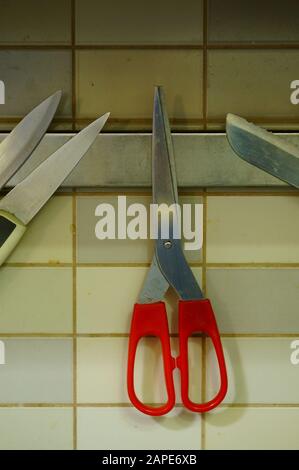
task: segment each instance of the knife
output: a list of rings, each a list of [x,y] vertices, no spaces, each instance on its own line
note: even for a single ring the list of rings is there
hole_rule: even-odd
[[[106,113],[88,126],[61,147],[50,156],[34,170],[21,182],[12,189],[0,202],[0,266],[17,244],[25,232],[28,224],[31,220],[43,206],[78,163],[92,144],[108,119],[110,113]]]
[[[253,124],[238,116],[232,114],[228,114],[226,120],[226,132],[228,140],[232,148],[242,159],[293,186],[299,189],[299,148],[283,140],[279,137]]]
[[[20,122],[4,140],[0,143],[0,190],[4,185],[10,179],[29,157],[44,135],[54,115],[61,98],[62,92],[58,91],[37,106],[28,114]]]

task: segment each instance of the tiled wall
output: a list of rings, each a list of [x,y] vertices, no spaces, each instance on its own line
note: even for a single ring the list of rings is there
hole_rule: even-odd
[[[299,337],[298,295],[299,263],[299,191],[247,189],[253,184],[273,183],[273,179],[243,164],[239,166],[228,153],[224,136],[217,136],[212,159],[210,140],[205,138],[196,169],[188,164],[192,146],[188,144],[188,157],[178,160],[182,179],[195,188],[182,196],[182,201],[202,202],[204,206],[204,245],[201,252],[186,253],[196,277],[213,303],[222,336],[229,373],[229,391],[224,403],[217,411],[201,416],[186,412],[180,402],[179,379],[176,375],[177,407],[169,416],[156,419],[141,415],[129,403],[125,384],[128,333],[132,310],[151,260],[153,245],[146,241],[99,241],[94,238],[94,206],[102,201],[115,204],[118,193],[86,192],[76,189],[57,194],[33,221],[19,246],[0,270],[0,339],[5,343],[6,365],[0,365],[0,449],[115,449],[176,449],[298,448],[299,404],[299,367],[291,364],[291,342]],[[146,7],[139,1],[54,0],[42,2],[35,0],[0,0],[1,27],[0,32],[0,79],[6,83],[6,104],[0,106],[0,127],[7,131],[37,102],[58,88],[63,88],[64,97],[51,129],[58,131],[76,130],[101,113],[112,110],[107,130],[149,130],[151,126],[153,84],[164,84],[173,130],[223,130],[226,111],[235,112],[269,127],[284,130],[298,129],[297,107],[290,104],[290,81],[299,78],[298,53],[299,48],[298,1],[251,1],[191,0],[180,2],[151,0]],[[192,362],[190,392],[194,399],[211,396],[218,383],[209,340],[193,338],[190,347]],[[159,402],[164,398],[159,350],[154,340],[148,339],[142,346],[138,360],[137,389],[145,401]],[[117,147],[133,168],[145,147],[134,136],[118,142]],[[225,174],[227,185],[243,186],[243,190],[201,189],[194,179],[203,167],[209,186],[218,183]],[[176,297],[170,293],[167,302],[173,349],[177,351]],[[106,136],[98,153],[105,158],[103,181],[112,187],[119,174],[109,174],[109,143]],[[132,201],[150,203],[150,192],[127,194]],[[147,159],[139,169],[146,179],[150,168]],[[41,147],[48,154],[52,143],[45,139]],[[91,178],[92,172],[87,159],[82,167]],[[178,149],[187,147],[176,136]]]
[[[125,377],[128,333],[132,309],[142,285],[152,254],[152,244],[145,241],[99,241],[92,236],[95,224],[94,207],[101,202],[116,203],[116,194],[74,192],[58,195],[39,213],[22,242],[0,271],[0,337],[6,348],[6,365],[0,366],[0,410],[1,448],[87,448],[102,449],[125,448],[207,448],[298,448],[299,402],[299,367],[291,364],[291,342],[299,336],[298,295],[299,256],[297,239],[299,214],[298,194],[197,192],[184,195],[182,201],[203,202],[205,207],[205,243],[201,256],[197,253],[188,254],[195,275],[213,302],[222,334],[229,375],[229,391],[224,404],[216,411],[205,416],[193,415],[180,406],[179,377],[176,377],[177,407],[169,416],[155,419],[142,415],[130,406],[126,391]],[[149,339],[141,346],[137,369],[137,388],[140,395],[149,402],[160,402],[165,396],[162,377],[159,348],[153,339]],[[209,341],[194,337],[189,349],[192,363],[190,393],[194,399],[211,396],[217,386],[217,376]],[[174,351],[177,351],[177,329],[176,298],[171,292],[166,298]],[[148,194],[134,196],[130,193],[130,199],[146,203],[150,199]]]
[[[299,31],[297,21],[299,6],[297,1],[253,0],[244,5],[238,0],[188,0],[181,2],[152,0],[145,5],[137,0],[106,2],[95,0],[46,0],[41,4],[39,0],[0,0],[1,25],[0,32],[0,77],[7,85],[6,104],[0,108],[0,123],[3,130],[10,129],[16,121],[37,102],[58,88],[63,88],[64,98],[52,127],[57,130],[79,129],[96,116],[110,110],[112,115],[105,130],[149,130],[151,125],[152,89],[154,84],[163,84],[166,91],[170,116],[174,129],[182,130],[223,129],[226,112],[238,113],[270,128],[283,129],[298,129],[298,107],[290,103],[290,83],[299,78]]]

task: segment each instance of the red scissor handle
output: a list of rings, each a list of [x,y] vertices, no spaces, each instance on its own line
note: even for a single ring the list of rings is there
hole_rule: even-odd
[[[177,365],[181,373],[181,389],[182,401],[185,407],[192,411],[200,413],[210,411],[222,402],[227,392],[227,374],[222,345],[217,325],[211,304],[207,298],[201,300],[179,301],[179,335],[180,355],[177,359]],[[214,398],[207,402],[202,404],[193,402],[189,398],[189,392],[188,349],[188,338],[194,333],[199,333],[199,332],[207,334],[211,338],[215,349],[219,367],[220,375],[220,389]]]
[[[128,395],[132,403],[137,409],[146,414],[153,416],[158,416],[166,414],[174,407],[175,401],[175,395],[173,377],[173,370],[175,367],[175,361],[171,354],[169,334],[168,321],[165,306],[163,302],[159,302],[151,304],[135,304],[131,325],[129,341],[127,380]],[[154,336],[159,338],[161,342],[164,368],[164,373],[168,398],[167,402],[161,406],[157,407],[147,405],[142,403],[138,398],[135,392],[134,381],[134,369],[137,345],[140,339],[147,336]]]

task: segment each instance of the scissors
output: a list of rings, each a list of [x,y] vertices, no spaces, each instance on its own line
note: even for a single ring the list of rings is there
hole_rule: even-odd
[[[181,396],[184,406],[191,411],[200,413],[209,411],[216,407],[225,397],[227,390],[227,374],[222,345],[216,321],[210,301],[205,298],[185,258],[179,239],[173,237],[177,218],[176,210],[171,209],[173,204],[178,204],[178,197],[172,140],[162,88],[156,86],[154,100],[152,147],[152,180],[153,202],[158,205],[166,204],[170,211],[161,210],[159,220],[153,260],[138,300],[134,307],[129,338],[127,380],[128,395],[132,403],[139,411],[152,416],[159,416],[167,413],[175,406],[175,394],[173,376],[173,372],[176,367],[180,370],[181,380]],[[211,338],[216,352],[220,374],[220,388],[215,397],[206,403],[195,403],[189,399],[188,339],[192,334],[200,332],[206,334]],[[137,346],[140,339],[147,336],[153,336],[159,338],[161,342],[167,397],[167,402],[157,407],[142,403],[136,395],[134,384],[134,370]],[[180,299],[178,308],[179,322],[179,343],[180,355],[176,358],[172,357],[170,345],[170,338],[165,304],[162,300],[169,286],[175,290]],[[170,228],[168,238],[163,238],[162,229],[166,215]]]
[[[51,155],[18,184],[5,196],[0,200],[0,264],[1,266],[20,240],[26,230],[28,224],[31,220],[44,205],[77,164],[90,147],[108,119],[109,112],[96,120],[67,142]],[[55,113],[61,97],[60,90],[42,102],[23,119],[0,145],[0,190],[31,155],[45,133]]]

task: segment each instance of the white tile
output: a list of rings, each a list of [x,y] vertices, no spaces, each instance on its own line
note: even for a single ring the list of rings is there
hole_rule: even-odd
[[[285,3],[283,2],[271,2],[255,0],[248,2],[241,2],[238,0],[209,0],[209,21],[208,26],[209,40],[213,42],[228,42],[247,43],[251,44],[259,42],[266,43],[296,42],[299,38],[297,21],[299,10],[297,0],[289,0]],[[268,10],[271,6],[271,12]]]
[[[0,432],[1,436],[0,443],[0,449],[5,450],[71,450],[73,438],[72,428],[73,412],[72,408],[8,408],[4,409],[0,409]]]
[[[77,271],[77,318],[78,332],[83,333],[128,333],[134,306],[137,301],[149,268],[135,267],[88,267],[90,268],[79,267]],[[178,299],[175,293],[170,289],[165,298],[166,306],[169,322],[169,327],[171,332],[177,332],[178,304]],[[193,271],[200,285],[202,284],[201,275],[201,268],[193,268]]]
[[[285,333],[291,333],[299,332],[298,297],[298,286],[299,270],[295,268],[230,268],[208,268],[206,278],[207,296],[211,299],[221,333]]]
[[[39,262],[52,264],[63,263],[72,263],[72,233],[73,229],[72,222],[72,197],[68,196],[57,196],[50,199],[42,209],[30,223],[26,232],[16,248],[6,262],[29,263],[37,263]]]
[[[127,48],[129,49],[99,50],[78,50],[76,55],[77,77],[77,109],[78,117],[82,118],[100,115],[109,110],[114,119],[152,119],[152,106],[154,86],[158,84],[163,84],[166,93],[169,117],[177,119],[201,119],[202,115],[202,51],[193,49],[186,50],[170,49],[141,50]]]
[[[0,332],[11,333],[72,333],[72,268],[24,268],[2,267],[0,276],[1,280],[0,285],[0,296],[1,300],[0,311]]]
[[[298,114],[298,109],[290,101],[291,90],[290,85],[292,81],[296,79],[299,62],[297,51],[289,49],[244,49],[208,50],[208,84],[207,111],[208,117],[216,120],[224,120],[228,112],[240,115],[248,119],[262,118],[265,122],[266,118],[271,121],[275,120],[282,124],[291,119],[295,120]]]
[[[299,248],[297,235],[299,231],[299,199],[295,196],[247,196],[212,196],[208,197],[207,215],[208,219],[207,234],[207,261],[212,263],[253,262],[287,262],[294,263],[299,261]]]
[[[63,91],[63,95],[60,104],[56,113],[56,117],[70,116],[71,112],[71,50],[36,50],[32,49],[24,50],[0,50],[0,76],[7,87],[5,104],[1,105],[0,112],[0,116],[10,117],[23,116],[30,111],[44,99],[59,89]]]
[[[126,378],[127,368],[127,352],[128,342],[127,338],[111,338],[79,338],[78,343],[78,356],[77,360],[78,368],[78,403],[129,403],[127,392]],[[138,347],[135,370],[136,390],[137,394],[143,402],[154,403],[166,402],[166,393],[161,358],[161,348],[158,341],[152,338],[142,339]],[[200,338],[195,338],[190,341],[189,353],[190,357],[190,398],[200,401],[201,389],[201,343]],[[176,370],[174,377],[176,392],[176,402],[180,403],[180,376]],[[176,341],[171,340],[173,357],[178,354],[178,346]]]
[[[26,0],[26,3],[22,0],[10,0],[1,2],[1,16],[6,21],[2,21],[0,33],[0,43],[5,44],[66,44],[71,42],[71,0],[51,0],[51,2],[46,1],[41,4],[40,0]]]
[[[5,349],[5,364],[0,366],[0,380],[1,384],[0,393],[0,402],[5,403],[70,403],[72,399],[73,388],[72,383],[73,372],[72,367],[72,340],[63,338],[2,338]]]
[[[299,403],[299,397],[298,393],[299,385],[299,366],[291,364],[291,355],[294,350],[290,347],[295,338],[235,338],[222,338],[228,371],[229,387],[228,393],[225,401],[229,403],[244,404],[252,404],[256,403],[273,404]],[[207,368],[207,382],[208,396],[212,397],[218,388],[218,373],[216,373],[214,352],[211,350],[209,341]]]
[[[131,0],[125,3],[121,0],[103,4],[95,0],[76,0],[76,23],[77,27],[76,31],[77,43],[82,44],[101,44],[105,43],[128,44],[145,44],[200,43],[202,39],[202,0],[187,0],[183,3],[178,2],[173,9],[172,0],[152,0],[149,8],[140,4],[138,0]]]
[[[152,197],[144,195],[102,195],[98,195],[82,196],[77,198],[77,258],[79,263],[109,263],[120,264],[149,263],[152,261],[154,249],[154,240],[150,240],[150,210],[149,206],[152,202]],[[133,204],[142,204],[146,210],[147,218],[147,224],[145,232],[146,239],[134,239],[130,238],[126,231],[123,239],[118,236],[118,224],[128,227],[129,224],[135,217],[127,215],[128,208]],[[102,241],[96,237],[95,230],[97,223],[104,217],[96,216],[95,212],[101,204],[108,204],[112,215],[110,221],[115,223],[114,238],[106,238]],[[199,196],[180,196],[180,204],[192,204],[191,209],[192,216],[194,214],[194,204],[201,204],[203,199]],[[201,250],[198,249],[194,250],[185,250],[185,255],[188,262],[195,262],[199,263],[201,260]],[[120,196],[125,197],[125,199],[118,199]],[[183,237],[183,249],[185,240]],[[184,235],[183,229],[181,234]]]
[[[107,450],[114,449],[133,450],[142,449],[174,449],[200,449],[201,435],[201,425],[200,416],[193,413],[189,413],[182,409],[178,408],[166,416],[162,417],[154,418],[144,415],[132,408],[86,408],[78,409],[78,449],[83,450],[93,449],[98,450],[103,449]]]
[[[299,420],[299,408],[241,408],[221,408],[214,412],[207,414],[205,419],[206,423],[206,449],[211,450],[299,450],[298,432]]]

